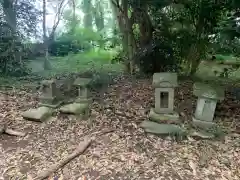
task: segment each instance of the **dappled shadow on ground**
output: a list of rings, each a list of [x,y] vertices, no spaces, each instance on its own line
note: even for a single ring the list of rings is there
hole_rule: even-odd
[[[91,179],[172,179],[186,180],[188,179],[230,179],[228,180],[240,179],[240,173],[239,169],[240,159],[240,148],[239,141],[240,137],[237,131],[237,120],[240,116],[239,107],[239,102],[233,99],[232,94],[226,93],[227,97],[222,103],[218,104],[216,115],[218,122],[224,123],[229,130],[229,134],[223,139],[217,141],[203,140],[198,141],[191,138],[186,139],[179,142],[169,137],[163,138],[152,135],[146,134],[138,127],[140,122],[147,119],[148,112],[153,103],[153,92],[150,79],[136,80],[130,79],[123,77],[119,77],[114,84],[109,87],[106,92],[101,92],[102,101],[95,101],[92,105],[91,117],[87,120],[82,120],[74,116],[57,114],[48,121],[41,124],[23,120],[21,117],[21,112],[29,108],[37,105],[37,94],[33,94],[22,91],[9,93],[8,95],[1,93],[0,110],[0,123],[7,123],[9,127],[28,132],[27,136],[23,138],[4,135],[0,135],[0,174],[3,174],[3,179],[16,179],[20,178],[25,179],[27,174],[34,176],[44,169],[46,169],[52,164],[57,162],[68,154],[72,152],[85,135],[108,128],[115,129],[114,132],[96,138],[84,154],[76,158],[68,164],[62,169],[57,172],[56,176],[63,174],[64,179],[70,179],[74,180],[84,178]],[[176,98],[176,110],[181,114],[181,118],[184,124],[191,121],[191,115],[194,110],[196,100],[192,95],[192,81],[183,81],[177,89]]]

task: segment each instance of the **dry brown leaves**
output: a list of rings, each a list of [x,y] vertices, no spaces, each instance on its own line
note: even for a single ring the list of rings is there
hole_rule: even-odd
[[[92,106],[92,113],[89,119],[93,121],[90,127],[87,120],[81,120],[74,116],[57,115],[45,123],[40,124],[26,121],[21,118],[21,112],[37,104],[36,95],[29,94],[23,91],[12,94],[5,95],[1,93],[0,110],[0,121],[7,123],[9,127],[24,131],[29,134],[25,137],[12,137],[5,135],[0,137],[0,173],[3,179],[26,179],[30,177],[34,177],[41,171],[48,168],[52,164],[57,162],[73,151],[84,135],[107,128],[112,128],[117,129],[115,132],[96,138],[95,141],[84,154],[76,158],[50,178],[72,180],[109,179],[174,179],[185,180],[189,179],[193,180],[212,179],[234,180],[240,179],[240,172],[239,168],[240,162],[240,136],[235,131],[237,126],[233,118],[239,117],[240,114],[236,108],[231,109],[231,116],[225,117],[232,123],[226,123],[231,129],[231,133],[226,136],[222,141],[197,141],[193,139],[184,140],[180,142],[176,142],[169,137],[164,139],[151,135],[147,135],[137,126],[140,122],[147,118],[148,111],[153,104],[153,90],[151,87],[151,80],[139,80],[132,82],[126,78],[120,78],[117,84],[111,86],[102,98],[102,103],[94,102]],[[191,95],[192,81],[186,81],[179,86],[177,96],[176,107],[181,114],[184,121],[190,121],[196,99]],[[228,105],[237,104],[228,94],[226,101],[218,105],[216,120],[220,118],[218,111],[229,111]]]

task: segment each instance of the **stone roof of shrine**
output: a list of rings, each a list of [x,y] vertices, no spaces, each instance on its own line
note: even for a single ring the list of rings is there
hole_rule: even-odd
[[[195,83],[193,86],[193,93],[195,96],[202,97],[210,99],[223,100],[224,98],[224,91],[223,87],[215,86],[208,84],[199,83]]]
[[[162,88],[177,87],[178,85],[177,78],[177,74],[175,73],[154,73],[153,78],[153,87],[157,88],[159,88],[157,87]]]
[[[87,78],[78,78],[74,81],[74,85],[80,86],[84,86],[82,87],[87,86],[88,86],[92,80],[93,79]]]

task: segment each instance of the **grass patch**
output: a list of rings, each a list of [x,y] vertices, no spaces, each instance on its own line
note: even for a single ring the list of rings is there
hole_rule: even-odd
[[[217,54],[214,56],[216,57],[216,61],[237,61],[240,59],[236,57],[231,55],[227,55]]]
[[[111,64],[111,60],[118,52],[113,50],[112,51],[108,51],[100,49],[98,50],[93,50],[88,52],[76,54],[70,54],[64,57],[48,57],[51,64],[52,68],[51,70],[44,70],[43,68],[44,58],[38,58],[34,60],[30,60],[27,64],[28,68],[30,68],[32,73],[26,77],[0,77],[0,82],[2,86],[12,86],[17,87],[27,82],[33,82],[35,83],[40,81],[43,79],[49,79],[56,76],[60,77],[74,73],[81,74],[87,74],[91,75],[96,83],[100,82],[105,83],[111,81],[112,77],[122,72],[123,68],[123,64]]]
[[[103,72],[101,71],[110,72],[121,72],[123,68],[124,67],[120,64],[111,64],[110,61],[116,54],[116,52],[112,51],[107,51],[101,50],[95,51],[93,50],[85,53],[73,54],[69,54],[68,56],[62,57],[50,57],[49,59],[52,66],[52,70],[44,70],[43,67],[43,63],[44,59],[42,58],[41,58],[37,60],[33,60],[29,62],[29,66],[32,70],[33,74],[37,74],[42,76],[44,77],[53,76],[58,74],[73,73],[79,73],[91,71],[94,72]]]

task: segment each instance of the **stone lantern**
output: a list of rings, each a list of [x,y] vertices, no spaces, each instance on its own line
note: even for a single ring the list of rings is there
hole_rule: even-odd
[[[89,106],[92,101],[92,99],[90,93],[89,85],[92,79],[84,78],[78,78],[74,81],[73,85],[77,87],[78,89],[78,96],[75,101],[74,103],[68,104],[60,108],[60,112],[70,114],[82,115],[86,117],[87,116],[89,115]]]
[[[224,89],[220,87],[216,87],[216,85],[214,89],[211,85],[200,83],[195,83],[193,87],[193,94],[198,97],[195,113],[193,119],[193,124],[196,126],[203,128],[209,128],[214,126],[215,124],[213,121],[215,111],[218,100],[222,101],[223,99],[224,101]]]
[[[176,120],[180,119],[178,113],[174,112],[174,88],[178,86],[177,79],[177,74],[175,73],[168,73],[164,72],[166,73],[155,73],[153,76],[153,86],[155,89],[155,107],[151,110],[149,115],[152,120],[160,122],[164,120]]]
[[[87,103],[92,101],[91,95],[90,92],[89,85],[92,80],[93,79],[87,78],[77,78],[74,82],[74,84],[72,84],[78,88],[78,97],[75,102],[82,103]]]
[[[39,97],[40,101],[39,105],[53,108],[57,108],[61,103],[61,102],[58,98],[58,94],[59,94],[58,90],[56,86],[56,81],[54,80],[43,80],[41,86],[42,95]]]

